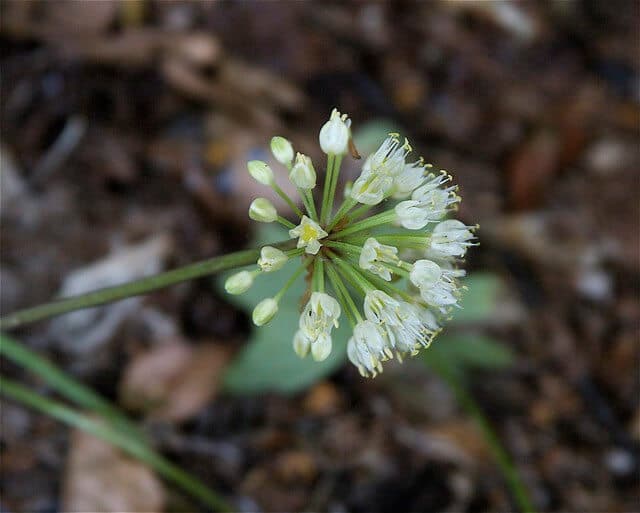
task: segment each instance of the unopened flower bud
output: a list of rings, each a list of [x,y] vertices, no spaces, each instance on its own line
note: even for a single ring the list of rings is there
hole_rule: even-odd
[[[294,151],[291,142],[285,138],[278,136],[276,136],[271,139],[271,149],[272,153],[277,161],[282,164],[288,168],[291,166],[293,159],[294,155]]]
[[[266,324],[274,317],[278,310],[278,305],[277,301],[273,298],[267,298],[260,301],[254,309],[252,315],[252,320],[256,326],[262,326]]]
[[[257,263],[263,272],[273,272],[279,270],[284,266],[288,259],[287,255],[282,251],[271,246],[266,246],[261,249],[260,259],[258,259]]]
[[[248,162],[247,167],[250,174],[255,180],[264,185],[271,185],[274,181],[274,177],[273,172],[269,165],[262,161],[257,160],[253,160]]]
[[[245,292],[252,286],[254,279],[254,275],[247,271],[241,271],[234,274],[228,278],[225,282],[225,288],[226,292],[233,295],[237,295],[241,294]]]
[[[297,152],[295,163],[289,175],[291,182],[299,188],[308,190],[314,188],[316,184],[316,173],[311,159],[307,156]]]
[[[322,151],[327,154],[342,155],[346,154],[348,150],[348,146],[350,135],[350,121],[346,115],[341,115],[337,109],[333,109],[330,120],[324,124],[319,133],[319,141]]]
[[[249,210],[249,217],[253,220],[260,222],[269,223],[276,221],[278,217],[277,211],[273,204],[267,198],[256,198],[251,204]]]

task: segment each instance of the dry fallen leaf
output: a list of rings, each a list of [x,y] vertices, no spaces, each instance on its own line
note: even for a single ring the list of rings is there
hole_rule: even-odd
[[[554,134],[542,131],[535,134],[518,148],[507,163],[506,174],[509,206],[515,210],[524,210],[538,207],[541,202],[552,179],[558,171],[558,142]]]
[[[229,359],[230,354],[227,350],[211,343],[207,343],[193,347],[179,339],[161,344],[134,358],[125,370],[119,391],[120,401],[124,406],[132,410],[144,412],[155,418],[177,422],[185,420],[197,413],[216,393],[223,369]]]
[[[125,455],[118,449],[101,440],[81,431],[74,431],[71,437],[69,455],[64,482],[63,498],[61,510],[69,512],[158,512],[164,509],[165,493],[161,482],[151,470],[143,464]]]

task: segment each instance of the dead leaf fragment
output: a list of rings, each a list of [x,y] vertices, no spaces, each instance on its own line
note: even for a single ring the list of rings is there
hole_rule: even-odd
[[[524,210],[537,207],[545,194],[550,183],[558,171],[558,156],[559,146],[556,138],[551,132],[540,132],[534,135],[517,150],[507,164],[507,182],[509,206],[516,210]]]
[[[161,344],[133,359],[125,371],[120,386],[120,400],[123,405],[131,410],[144,412],[155,418],[177,422],[185,420],[197,413],[203,406],[213,398],[217,390],[222,371],[229,358],[229,351],[209,342],[194,348],[180,339]]]
[[[108,512],[132,512],[136,511],[157,512],[164,510],[165,494],[162,483],[150,469],[140,462],[125,455],[118,449],[101,440],[81,431],[73,431],[70,442],[70,450],[64,483],[62,511],[71,512],[87,512],[91,511]]]
[[[304,399],[304,407],[307,412],[313,415],[325,416],[335,414],[341,408],[342,398],[336,386],[329,382],[321,382],[314,386],[309,392]]]

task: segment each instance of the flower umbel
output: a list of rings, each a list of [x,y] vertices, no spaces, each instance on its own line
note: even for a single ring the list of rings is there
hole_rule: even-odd
[[[444,171],[437,173],[422,158],[407,160],[412,148],[407,140],[393,133],[364,161],[360,175],[352,182],[346,182],[343,202],[334,213],[333,204],[338,186],[341,161],[352,147],[350,118],[334,109],[318,135],[321,149],[327,156],[324,189],[314,196],[317,179],[316,170],[310,157],[294,151],[292,144],[282,137],[273,137],[270,147],[277,161],[287,168],[290,181],[297,187],[304,210],[277,185],[272,169],[265,162],[253,161],[248,164],[249,173],[259,182],[272,188],[286,202],[297,217],[295,221],[282,217],[266,199],[259,198],[251,205],[250,218],[262,222],[277,221],[288,228],[297,249],[290,241],[263,247],[255,269],[242,271],[230,277],[224,286],[230,294],[239,294],[247,290],[261,273],[277,272],[296,257],[300,257],[300,265],[273,297],[264,299],[254,308],[253,321],[258,327],[267,323],[277,314],[280,299],[302,273],[306,273],[308,288],[297,331],[291,333],[294,352],[302,359],[308,355],[318,362],[327,359],[333,348],[332,332],[343,312],[354,330],[347,343],[347,356],[364,377],[373,377],[383,370],[382,363],[395,356],[399,361],[429,346],[451,309],[457,307],[462,288],[459,281],[466,273],[457,268],[469,247],[475,245],[473,232],[478,226],[468,226],[456,219],[445,219],[461,202],[455,186],[447,186],[452,177]],[[316,203],[318,197],[323,198],[318,208]]]

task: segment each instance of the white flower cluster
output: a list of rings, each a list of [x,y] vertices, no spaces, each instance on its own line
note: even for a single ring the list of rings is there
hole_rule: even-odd
[[[287,168],[290,180],[298,190],[304,211],[276,185],[273,170],[263,161],[248,162],[249,173],[259,182],[272,188],[290,207],[299,220],[295,223],[279,215],[273,204],[264,198],[255,198],[249,210],[250,219],[262,222],[278,222],[287,228],[291,240],[262,248],[255,269],[241,271],[230,277],[224,285],[230,294],[244,293],[261,273],[276,272],[294,257],[300,257],[300,265],[273,297],[264,299],[254,308],[253,319],[256,326],[266,324],[276,315],[280,299],[303,272],[307,274],[308,300],[301,313],[298,329],[293,336],[293,349],[301,358],[310,354],[315,361],[325,360],[333,350],[332,332],[344,312],[354,331],[347,343],[347,356],[363,376],[373,376],[382,371],[382,362],[396,356],[399,360],[429,346],[449,310],[458,304],[461,288],[459,281],[465,272],[457,268],[469,246],[474,245],[474,227],[446,217],[457,208],[460,199],[455,186],[446,186],[452,179],[444,170],[438,173],[421,159],[407,162],[412,146],[393,133],[363,163],[361,173],[347,191],[344,202],[333,212],[342,159],[353,149],[350,118],[334,109],[319,135],[320,148],[328,156],[323,189],[314,197],[318,177],[311,157],[295,152],[291,143],[283,137],[273,137],[271,147],[275,160]],[[393,203],[383,211],[369,215],[369,211],[384,202]]]

